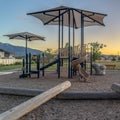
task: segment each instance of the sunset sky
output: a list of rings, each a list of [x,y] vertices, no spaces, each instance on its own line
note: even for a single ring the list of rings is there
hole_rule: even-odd
[[[42,22],[39,20],[31,16],[26,15],[26,13],[40,11],[56,7],[61,6],[61,5],[90,11],[102,13],[109,15],[104,18],[105,27],[101,26],[97,26],[87,27],[85,29],[85,43],[96,42],[96,41],[100,43],[106,44],[107,46],[108,47],[104,48],[103,53],[108,54],[120,54],[120,12],[119,14],[120,8],[120,0],[43,0],[14,0],[0,0],[0,42],[13,44],[14,45],[23,46],[25,45],[25,41],[15,40],[10,40],[6,37],[3,36],[3,35],[16,33],[21,32],[30,32],[35,34],[40,35],[45,37],[46,41],[39,41],[29,42],[28,45],[29,47],[41,50],[44,50],[48,48],[56,49],[58,44],[58,27],[56,26],[44,26]],[[80,29],[76,30],[76,45],[79,44],[80,38]],[[67,35],[64,36],[65,40],[67,40]],[[67,31],[67,28],[65,28],[65,31]]]

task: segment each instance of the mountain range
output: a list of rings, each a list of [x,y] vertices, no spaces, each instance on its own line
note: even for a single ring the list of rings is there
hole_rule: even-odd
[[[16,57],[20,57],[25,55],[25,47],[20,46],[16,46],[6,43],[1,43],[0,41],[0,49],[5,51],[10,52],[14,54],[15,54]],[[28,53],[31,53],[33,55],[42,54],[43,52],[42,51],[30,48],[28,48]]]

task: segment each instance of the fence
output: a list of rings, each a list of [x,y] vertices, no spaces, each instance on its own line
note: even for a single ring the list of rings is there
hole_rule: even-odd
[[[22,62],[22,59],[17,59],[13,58],[15,59],[0,59],[0,64],[2,65],[6,65],[13,64],[17,62]]]

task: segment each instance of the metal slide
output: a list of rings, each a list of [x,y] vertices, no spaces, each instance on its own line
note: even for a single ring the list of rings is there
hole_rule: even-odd
[[[46,69],[47,68],[57,63],[58,63],[58,59],[55,60],[47,64],[40,68],[40,70]]]

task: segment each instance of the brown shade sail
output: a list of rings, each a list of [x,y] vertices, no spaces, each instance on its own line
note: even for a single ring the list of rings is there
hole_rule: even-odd
[[[106,15],[107,14],[103,14],[89,11],[78,9],[68,7],[64,6],[59,6],[61,7],[52,8],[54,9],[49,9],[44,11],[29,13],[26,15],[31,15],[39,19],[46,25],[46,24],[51,25],[58,25],[59,23],[59,16],[60,18],[60,23],[64,22],[63,23],[64,26],[69,26],[68,19],[69,18],[68,16],[70,13],[70,27],[73,27],[73,22],[75,25],[74,24],[75,28],[81,28],[81,15],[85,16],[84,17],[84,25],[85,27],[88,26],[100,25],[104,26],[104,24],[103,20]]]
[[[14,39],[25,40],[27,37],[27,41],[40,40],[41,40],[45,41],[44,37],[37,35],[27,32],[20,32],[22,33],[17,33],[13,34],[3,35],[9,37],[9,39]]]
[[[26,47],[25,52],[27,55],[27,41],[40,40],[45,41],[44,37],[37,35],[27,32],[20,32],[22,33],[17,33],[13,34],[3,35],[9,37],[9,39],[13,39],[24,40],[26,41]]]

